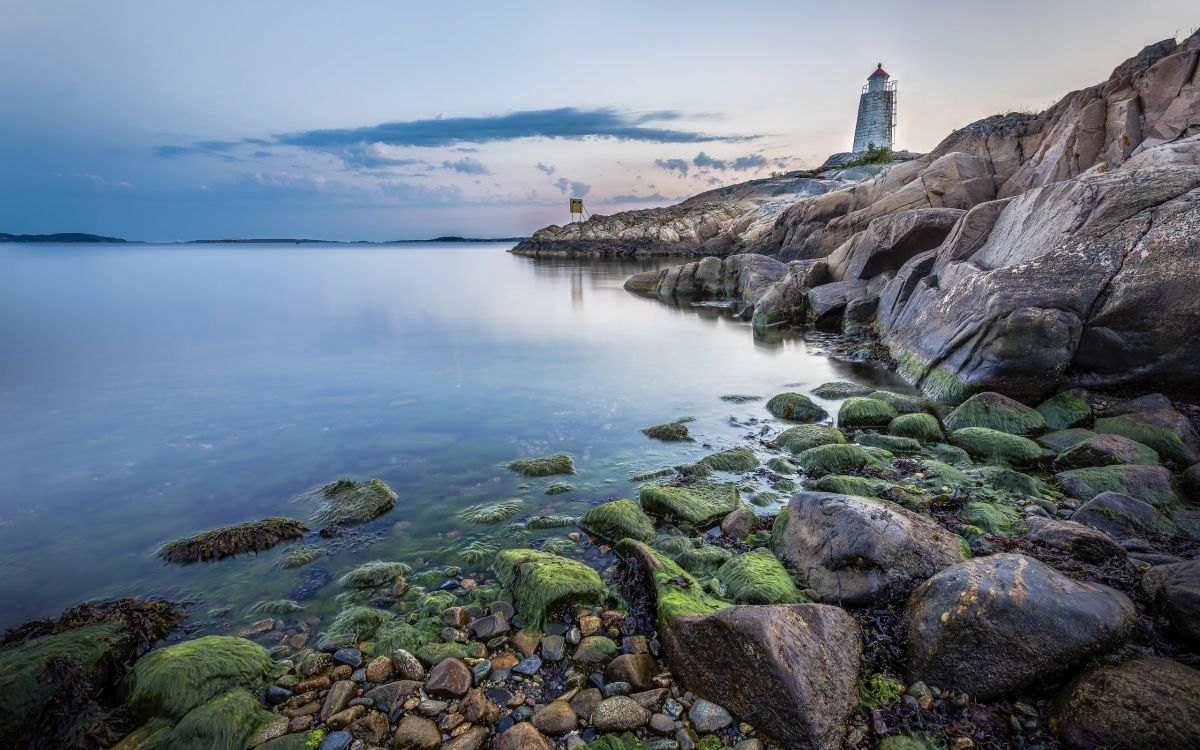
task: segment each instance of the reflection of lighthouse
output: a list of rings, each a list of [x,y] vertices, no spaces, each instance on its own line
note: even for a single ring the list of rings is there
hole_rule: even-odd
[[[890,81],[890,77],[880,63],[877,68],[870,76],[861,93],[852,150],[855,154],[866,152],[869,145],[889,148],[893,147],[896,107],[896,82]]]

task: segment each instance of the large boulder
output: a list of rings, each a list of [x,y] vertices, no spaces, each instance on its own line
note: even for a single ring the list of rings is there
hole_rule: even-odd
[[[1179,501],[1170,471],[1160,466],[1120,464],[1100,467],[1091,467],[1059,472],[1054,478],[1068,496],[1083,501],[1088,501],[1105,492],[1115,492],[1130,496],[1147,503],[1164,513],[1169,513],[1178,506]]]
[[[886,271],[895,271],[916,254],[937,247],[948,234],[965,211],[953,208],[926,208],[902,211],[872,220],[864,231],[859,232],[836,249],[826,259],[829,273],[833,281],[852,279],[868,279]]]
[[[677,617],[664,632],[664,644],[672,671],[688,690],[724,705],[735,715],[789,748],[841,748],[847,720],[858,701],[856,687],[861,651],[861,635],[855,619],[841,608],[815,604],[781,605],[733,606],[709,615]]]
[[[1055,462],[1067,469],[1105,466],[1115,464],[1158,464],[1158,453],[1145,445],[1116,434],[1102,434],[1075,444],[1060,453]]]
[[[1168,630],[1180,640],[1195,648],[1200,646],[1200,558],[1187,561],[1152,567],[1143,577],[1142,586],[1158,614],[1168,624]]]
[[[888,502],[855,496],[818,492],[799,492],[776,518],[771,537],[772,548],[788,566],[806,576],[810,588],[816,591],[822,601],[844,605],[862,605],[884,598],[896,588],[905,586],[915,579],[924,579],[963,558],[961,539],[925,517]]]
[[[1171,534],[1176,532],[1175,524],[1167,517],[1163,515],[1152,505],[1130,496],[1116,492],[1101,492],[1078,508],[1071,516],[1071,520],[1084,524],[1118,538],[1137,536],[1145,532]]]
[[[1141,750],[1146,747],[1161,750],[1195,750],[1200,732],[1200,672],[1177,662],[1148,655],[1139,655],[1119,664],[1100,666],[1081,675],[1062,690],[1051,704],[1050,723],[1052,729],[1068,747],[1078,750],[1105,748],[1109,750]]]
[[[1072,580],[1035,559],[1017,554],[999,554],[958,563],[935,575],[912,592],[906,616],[909,682],[918,680],[945,688],[963,691],[982,701],[1000,698],[1074,666],[1117,645],[1129,635],[1137,617],[1132,603],[1124,594],[1104,586]]]
[[[1017,435],[1028,435],[1044,432],[1047,426],[1041,413],[1013,399],[996,392],[983,392],[972,396],[957,407],[945,417],[945,427],[951,431],[971,427],[981,427]]]
[[[1156,410],[1140,411],[1097,419],[1094,429],[1097,433],[1119,435],[1146,445],[1153,449],[1163,458],[1184,466],[1195,463],[1200,452],[1200,439],[1190,421],[1183,415],[1173,409],[1160,409]]]
[[[1026,519],[1029,538],[1050,548],[1058,550],[1086,562],[1098,564],[1111,560],[1120,560],[1126,557],[1126,550],[1122,547],[1106,532],[1075,521],[1032,515]]]

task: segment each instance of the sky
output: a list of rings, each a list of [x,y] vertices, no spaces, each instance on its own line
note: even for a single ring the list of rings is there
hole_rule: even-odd
[[[849,149],[860,88],[879,61],[898,83],[897,147],[926,152],[954,129],[994,113],[1044,109],[1068,92],[1104,81],[1115,66],[1155,40],[1184,37],[1200,24],[1194,0],[1145,0],[1135,8],[1114,0],[819,2],[473,2],[440,3],[374,2],[107,0],[0,0],[0,231],[16,233],[85,232],[154,241],[232,237],[300,237],[381,240],[457,235],[484,237],[528,235],[543,225],[568,222],[567,197],[581,197],[592,214],[670,204],[715,186],[818,165],[830,154]]]

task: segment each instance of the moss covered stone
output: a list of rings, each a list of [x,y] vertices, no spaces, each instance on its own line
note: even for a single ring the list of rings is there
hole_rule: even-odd
[[[576,471],[572,457],[563,453],[549,456],[514,460],[507,465],[508,469],[524,476],[531,477],[538,477],[554,475],[574,475]]]
[[[1071,428],[1053,432],[1038,436],[1035,440],[1038,444],[1055,452],[1059,453],[1079,443],[1097,436],[1095,431],[1078,428]]]
[[[767,463],[767,467],[772,471],[778,474],[785,475],[790,475],[798,473],[798,468],[790,461],[781,457],[776,457],[771,459]]]
[[[828,417],[828,413],[805,395],[792,392],[784,392],[773,397],[766,403],[766,408],[770,413],[778,418],[798,422],[816,422]]]
[[[1079,427],[1087,423],[1092,418],[1092,411],[1090,406],[1087,402],[1075,395],[1065,392],[1061,392],[1038,405],[1036,409],[1044,419],[1047,429],[1057,431]]]
[[[673,561],[642,543],[627,539],[617,544],[617,551],[623,556],[634,560],[644,568],[654,592],[660,632],[664,632],[671,621],[676,617],[684,615],[708,615],[730,605],[713,597],[688,573]]]
[[[924,443],[933,443],[941,439],[942,435],[941,427],[935,416],[925,413],[912,413],[908,414],[902,414],[891,421],[888,426],[889,434],[897,436],[911,438]]]
[[[313,522],[328,525],[345,525],[365,522],[373,519],[392,509],[398,497],[382,480],[373,479],[360,483],[345,478],[321,488],[321,504],[311,518]]]
[[[703,525],[720,519],[738,507],[739,499],[738,489],[733,485],[700,480],[682,484],[655,484],[644,486],[640,491],[639,498],[643,509],[649,514],[692,525]]]
[[[136,716],[146,720],[155,717],[177,722],[193,709],[230,690],[237,689],[258,690],[272,669],[272,659],[264,648],[248,640],[227,636],[205,636],[153,651],[140,659],[130,673],[127,704]]]
[[[815,481],[810,484],[811,489],[824,492],[874,498],[889,487],[888,482],[875,478],[840,475],[827,475]]]
[[[823,384],[814,389],[812,393],[821,398],[833,400],[859,396],[865,396],[876,389],[870,386],[840,381],[836,381]]]
[[[678,465],[674,468],[685,477],[696,478],[703,478],[712,476],[715,472],[708,464],[697,462],[695,463]]]
[[[883,468],[892,455],[886,451],[852,444],[828,444],[809,449],[797,456],[797,464],[811,476],[819,477],[829,474],[842,474],[852,471],[860,471]]]
[[[1031,435],[1045,432],[1047,425],[1042,415],[1035,410],[1001,394],[992,392],[983,392],[972,396],[952,411],[945,419],[947,429],[955,431],[965,428],[985,428],[1015,435]]]
[[[557,481],[549,484],[545,490],[544,494],[552,496],[572,492],[575,488],[572,484],[565,482]]]
[[[694,544],[681,550],[673,559],[682,567],[689,572],[696,575],[714,573],[733,556],[731,550],[705,543],[703,540],[697,539]]]
[[[669,442],[692,441],[688,428],[686,423],[679,421],[644,428],[640,431],[646,436],[653,439]]]
[[[372,561],[356,567],[339,578],[338,584],[345,588],[373,588],[385,585],[391,585],[411,572],[411,567],[405,563],[397,562]]]
[[[875,390],[868,394],[867,397],[887,403],[891,406],[900,414],[922,413],[933,407],[930,402],[920,397],[892,392],[885,390]]]
[[[345,608],[338,613],[317,641],[318,648],[338,647],[372,640],[380,626],[394,619],[395,615],[390,612],[366,606],[351,606]]]
[[[485,644],[475,641],[464,643],[431,642],[419,647],[411,653],[427,668],[433,667],[446,659],[452,658],[460,660],[481,658],[487,654]]]
[[[1046,495],[1050,489],[1039,479],[1008,468],[995,466],[985,466],[971,471],[986,486],[999,491],[1022,496],[1040,497]]]
[[[1061,452],[1056,459],[1056,463],[1065,468],[1079,468],[1120,464],[1140,464],[1157,465],[1159,457],[1155,450],[1143,444],[1120,435],[1112,434],[1103,434],[1075,444]]]
[[[911,454],[919,452],[922,448],[921,443],[912,438],[874,433],[861,433],[855,437],[855,443],[870,447],[879,448],[897,454]]]
[[[751,450],[744,445],[712,454],[704,458],[699,462],[717,471],[738,472],[744,472],[756,468],[759,464],[759,460]]]
[[[230,525],[204,532],[195,536],[164,544],[158,552],[159,556],[168,562],[184,564],[221,559],[241,554],[269,549],[280,542],[300,538],[308,531],[308,527],[299,521],[281,517],[274,517],[257,521]]]
[[[323,556],[325,552],[322,548],[310,545],[298,544],[287,548],[277,562],[278,566],[285,569],[291,569],[301,567],[310,563]]]
[[[235,689],[223,693],[190,711],[174,726],[167,731],[152,733],[143,747],[147,750],[210,750],[214,748],[235,748],[248,747],[258,732],[280,717],[263,707],[254,695],[244,689]]]
[[[738,604],[785,604],[800,601],[802,597],[787,571],[771,551],[767,549],[759,549],[732,558],[722,565],[717,572],[717,576],[724,588],[725,596]]]
[[[934,459],[924,459],[919,462],[926,475],[925,483],[939,486],[958,487],[972,483],[971,477],[960,469],[950,464]]]
[[[636,503],[628,499],[620,499],[603,503],[590,509],[580,519],[578,523],[579,527],[593,536],[613,542],[626,538],[630,538],[645,542],[651,541],[656,533],[653,522]]]
[[[504,522],[517,514],[524,503],[519,497],[505,500],[488,503],[483,503],[470,506],[458,512],[457,516],[462,520],[475,525],[492,525]]]
[[[966,427],[954,431],[950,436],[951,443],[963,449],[974,458],[1000,465],[1029,465],[1037,462],[1041,456],[1041,448],[1033,441],[1020,436],[984,427]]]
[[[959,447],[943,443],[938,443],[929,450],[931,456],[938,461],[960,467],[969,467],[975,464],[968,453]]]
[[[1186,466],[1196,462],[1195,454],[1174,431],[1160,426],[1136,421],[1127,415],[1097,419],[1093,430],[1100,434],[1117,434],[1153,448],[1162,459]]]
[[[1015,508],[1006,504],[975,501],[965,504],[959,514],[971,524],[994,536],[1007,537],[1022,530],[1023,526],[1021,513]]]
[[[1055,478],[1066,494],[1072,498],[1088,501],[1105,492],[1115,492],[1129,496],[1153,506],[1157,511],[1169,513],[1179,506],[1180,499],[1175,490],[1170,472],[1161,466],[1131,465],[1115,465],[1111,466],[1075,469],[1058,473]]]
[[[887,425],[898,416],[895,408],[886,402],[875,399],[863,397],[852,397],[843,402],[838,413],[838,427],[882,427]]]
[[[794,454],[798,454],[821,445],[847,443],[846,439],[842,432],[833,427],[820,424],[808,424],[790,428],[781,433],[776,439],[776,443],[782,448]]]
[[[596,571],[579,561],[532,549],[514,549],[498,552],[494,566],[503,585],[513,592],[517,609],[531,626],[538,627],[551,615],[577,605],[599,605],[608,592]]]

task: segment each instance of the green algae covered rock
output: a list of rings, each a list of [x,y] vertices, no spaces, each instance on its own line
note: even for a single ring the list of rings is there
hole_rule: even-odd
[[[876,497],[890,486],[886,481],[874,478],[839,475],[827,475],[809,484],[811,489],[823,492],[864,497]]]
[[[1046,495],[1050,489],[1039,479],[1004,467],[992,466],[984,466],[970,472],[979,478],[984,485],[993,489],[1012,494],[1025,496],[1040,497]]]
[[[887,403],[876,399],[863,397],[851,397],[841,404],[838,414],[838,426],[843,428],[848,427],[884,427],[897,417],[897,413],[894,407]]]
[[[431,642],[421,646],[411,653],[428,669],[447,659],[452,658],[460,660],[481,658],[487,654],[485,644],[475,641],[460,643]]]
[[[656,551],[668,557],[690,573],[695,574],[713,573],[732,557],[732,553],[726,549],[709,544],[701,537],[672,536],[662,540],[655,545]]]
[[[942,436],[941,426],[933,415],[921,412],[917,413],[902,414],[894,419],[888,426],[889,434],[897,436],[911,438],[924,443],[931,443],[939,441]]]
[[[792,392],[784,392],[773,397],[766,403],[766,408],[770,413],[778,418],[798,422],[815,422],[827,418],[829,414],[805,395]]]
[[[1095,431],[1078,428],[1071,428],[1045,434],[1037,437],[1035,441],[1040,445],[1053,451],[1059,453],[1079,443],[1097,436]]]
[[[974,458],[1000,465],[1029,465],[1037,462],[1041,456],[1041,448],[1032,440],[1005,432],[983,427],[966,427],[954,431],[949,437],[952,444],[963,449]]]
[[[1097,419],[1094,428],[1095,432],[1102,434],[1116,434],[1150,447],[1163,459],[1185,466],[1195,463],[1198,458],[1177,433],[1165,427],[1134,420],[1129,414]]]
[[[394,619],[395,615],[390,612],[366,606],[350,606],[340,611],[317,640],[317,646],[322,649],[333,646],[350,645],[371,640],[381,625]]]
[[[1035,408],[1043,418],[1047,428],[1052,431],[1060,431],[1081,426],[1087,423],[1092,417],[1092,411],[1090,405],[1082,399],[1067,392],[1061,392],[1041,403]]]
[[[795,455],[821,445],[847,443],[846,437],[839,430],[833,427],[821,424],[808,424],[790,428],[781,433],[776,439],[777,445]]]
[[[344,525],[367,522],[392,509],[398,496],[381,480],[373,479],[360,483],[347,479],[341,479],[322,488],[321,493],[321,505],[311,518],[314,523],[329,525]]]
[[[1165,513],[1169,513],[1179,506],[1180,500],[1173,486],[1171,473],[1165,467],[1142,465],[1115,465],[1111,466],[1076,469],[1058,473],[1055,478],[1065,494],[1079,500],[1088,501],[1105,492],[1116,492],[1144,502]]]
[[[759,464],[759,460],[755,455],[752,450],[744,446],[740,446],[712,454],[704,458],[699,462],[717,471],[738,472],[744,472],[756,468]]]
[[[301,538],[309,529],[301,521],[280,517],[273,517],[258,521],[234,524],[207,531],[197,535],[165,544],[158,550],[158,555],[168,562],[184,564],[221,559],[241,554],[266,550],[283,541]]]
[[[978,501],[967,502],[958,514],[975,526],[994,536],[1007,537],[1023,530],[1022,516],[1016,508],[1003,503],[990,503]]]
[[[339,578],[338,584],[345,588],[373,588],[394,583],[397,579],[407,575],[411,572],[411,566],[401,562],[394,562],[372,561],[356,567]]]
[[[576,472],[572,457],[563,453],[549,456],[514,460],[507,465],[508,469],[524,476],[531,477],[539,477],[555,475],[574,475]]]
[[[781,457],[776,457],[771,459],[767,463],[767,467],[772,471],[778,474],[785,475],[792,475],[798,473],[798,468],[790,461]]]
[[[1010,398],[994,392],[982,392],[972,396],[952,411],[944,420],[948,430],[955,431],[965,428],[985,428],[1015,435],[1029,435],[1044,432],[1048,426],[1040,413]]]
[[[622,556],[633,561],[645,574],[648,582],[655,593],[659,628],[662,633],[676,617],[684,615],[707,615],[727,607],[728,603],[719,600],[708,594],[700,583],[673,561],[642,543],[627,539],[617,543],[616,550]]]
[[[926,399],[885,390],[875,390],[868,394],[868,398],[882,401],[890,405],[900,414],[922,413],[933,407]]]
[[[600,504],[592,508],[581,517],[578,524],[581,529],[593,536],[613,542],[626,538],[630,538],[645,542],[653,540],[656,534],[653,522],[642,510],[639,506],[629,499],[620,499]]]
[[[945,443],[938,443],[931,448],[929,452],[933,458],[941,462],[961,467],[969,467],[975,465],[969,454],[961,448]]]
[[[723,586],[726,597],[739,604],[786,604],[801,601],[802,596],[787,571],[771,551],[767,549],[759,549],[734,557],[722,565],[716,574]]]
[[[892,455],[886,451],[850,444],[828,444],[809,449],[797,456],[797,464],[810,475],[818,477],[830,474],[843,474],[848,472],[883,468]]]
[[[222,693],[187,713],[175,726],[149,734],[140,746],[149,750],[210,750],[214,748],[237,748],[248,747],[259,731],[281,717],[265,708],[256,697],[246,690],[238,688]],[[158,722],[152,721],[148,726],[152,727]]]
[[[820,398],[829,399],[842,399],[857,396],[865,396],[875,390],[870,386],[838,381],[823,384],[814,389],[812,393]]]
[[[1071,515],[1071,520],[1082,523],[1105,532],[1117,539],[1146,532],[1172,535],[1178,533],[1176,525],[1152,506],[1140,500],[1115,492],[1103,492],[1082,505]]]
[[[925,481],[940,486],[958,487],[972,483],[971,477],[963,471],[953,465],[934,459],[924,459],[919,462],[926,475]]]
[[[312,562],[326,554],[324,549],[312,545],[298,544],[287,548],[276,563],[280,568],[289,569],[301,567]]]
[[[549,615],[576,605],[596,605],[601,603],[607,594],[607,589],[596,571],[579,561],[532,549],[515,549],[498,552],[494,565],[501,583],[513,592],[517,609],[531,626],[539,628]]]
[[[739,506],[738,489],[734,485],[698,480],[685,484],[653,484],[645,486],[640,490],[639,498],[643,510],[649,514],[692,525],[703,525],[722,518]]]
[[[708,464],[697,462],[695,463],[678,465],[674,468],[685,477],[696,478],[703,478],[712,476],[715,472]]]
[[[272,659],[264,648],[246,639],[228,636],[204,636],[150,652],[135,664],[129,676],[127,704],[136,716],[146,719],[155,717],[177,722],[189,712],[221,694],[234,689],[257,690],[264,683],[272,668]]]
[[[922,448],[921,443],[912,438],[874,433],[862,433],[855,437],[855,443],[870,447],[878,448],[899,454],[910,454],[919,452]]]
[[[668,442],[689,442],[693,440],[690,434],[686,423],[682,421],[676,421],[670,423],[644,428],[641,430],[642,434],[650,438]]]
[[[1118,464],[1140,464],[1157,465],[1159,456],[1155,450],[1138,442],[1117,434],[1103,434],[1075,444],[1059,453],[1056,463],[1065,468],[1080,468]]]

